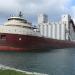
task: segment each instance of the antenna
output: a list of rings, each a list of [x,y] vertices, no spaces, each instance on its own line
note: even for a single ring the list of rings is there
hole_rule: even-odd
[[[23,15],[21,11],[19,13],[19,17],[22,17]]]

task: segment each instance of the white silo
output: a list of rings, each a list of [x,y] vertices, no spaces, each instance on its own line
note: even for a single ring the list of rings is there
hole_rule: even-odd
[[[71,16],[67,14],[66,15],[62,15],[61,20],[62,24],[61,25],[61,36],[62,40],[68,40],[69,32],[69,22],[71,18]]]

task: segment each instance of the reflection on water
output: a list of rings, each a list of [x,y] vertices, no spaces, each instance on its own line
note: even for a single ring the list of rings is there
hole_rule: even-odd
[[[50,74],[53,75],[75,75],[75,49],[73,48],[69,49],[59,49],[48,52],[37,52],[39,53],[35,52],[36,53],[32,52],[28,53],[30,52],[20,52],[22,53],[18,52],[0,52],[0,64],[2,64],[8,66],[13,67],[24,70],[29,71],[34,71],[44,73],[46,73],[50,75]]]

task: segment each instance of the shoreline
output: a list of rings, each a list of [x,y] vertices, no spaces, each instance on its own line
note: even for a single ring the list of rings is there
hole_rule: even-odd
[[[9,66],[0,65],[0,70],[3,71],[8,71],[6,70],[14,72],[12,71],[14,71],[18,73],[19,72],[26,75],[49,75],[47,74],[42,73],[32,72],[24,71],[19,69],[8,67]]]

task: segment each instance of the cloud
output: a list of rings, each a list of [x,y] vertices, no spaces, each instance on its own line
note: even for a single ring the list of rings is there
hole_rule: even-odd
[[[31,22],[32,21],[35,21],[36,17],[35,16],[40,13],[45,13],[49,15],[49,17],[54,17],[62,14],[67,12],[68,10],[68,6],[69,8],[70,2],[72,0],[0,0],[0,16],[4,18],[10,15],[10,14],[14,14],[15,15],[16,14],[21,10],[25,16],[27,16],[31,17]],[[34,16],[34,20],[32,17],[32,16]]]
[[[58,12],[66,10],[65,9],[68,5],[70,0],[51,0],[53,1],[49,0],[39,0],[41,1],[37,0],[19,0],[18,2],[21,7],[22,11],[23,9],[25,13],[28,14],[36,14],[41,12],[45,13],[44,12],[48,13],[46,12],[53,13],[52,11],[53,11],[56,10],[54,11],[59,10]]]

